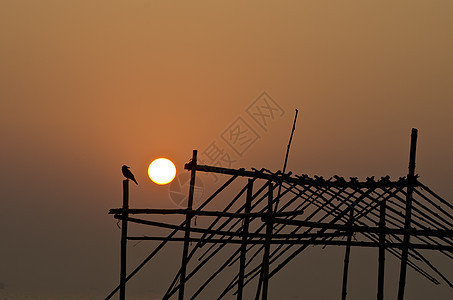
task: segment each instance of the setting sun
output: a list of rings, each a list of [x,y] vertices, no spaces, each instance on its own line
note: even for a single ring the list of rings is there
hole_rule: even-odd
[[[164,158],[158,158],[153,161],[149,166],[148,170],[148,174],[151,180],[157,184],[162,185],[167,184],[173,180],[176,174],[176,168],[172,161],[168,159]]]

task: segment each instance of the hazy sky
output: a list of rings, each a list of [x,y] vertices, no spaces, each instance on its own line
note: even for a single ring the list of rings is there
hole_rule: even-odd
[[[222,133],[240,117],[251,124],[259,137],[247,151],[234,157],[233,167],[281,168],[295,108],[301,110],[287,168],[293,172],[331,176],[404,176],[407,172],[410,131],[413,126],[419,129],[417,171],[422,181],[451,202],[453,168],[453,119],[453,1],[139,1],[47,1],[0,0],[0,115],[2,179],[1,183],[0,242],[0,297],[10,299],[102,299],[118,283],[120,231],[107,209],[121,206],[121,164],[130,165],[140,185],[131,189],[131,206],[175,208],[166,186],[156,186],[146,177],[147,166],[154,158],[165,156],[173,160],[181,173],[193,149],[206,150],[213,142],[234,154],[222,138]],[[271,295],[276,295],[275,285],[286,289],[288,299],[298,299],[339,298],[343,250],[322,250],[314,248],[271,282]],[[137,299],[161,294],[167,287],[157,286],[161,276],[164,286],[177,269],[162,263],[180,259],[180,248],[176,246],[138,275],[128,292]],[[350,299],[375,298],[377,250],[352,255]],[[247,109],[265,91],[284,110],[264,130],[247,115]],[[453,292],[444,285],[437,288],[409,269],[407,299],[426,299],[428,293],[434,293],[437,299],[451,299]],[[153,248],[153,243],[141,243],[130,249],[132,267]],[[387,286],[389,295],[396,292],[396,274]],[[207,176],[204,181],[207,190],[218,185]],[[360,259],[372,261],[370,270],[360,267]],[[320,283],[322,276],[328,276],[328,283]]]

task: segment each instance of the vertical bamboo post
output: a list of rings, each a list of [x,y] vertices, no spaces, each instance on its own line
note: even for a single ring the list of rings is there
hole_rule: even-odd
[[[413,128],[412,130],[411,137],[410,155],[409,164],[409,170],[407,178],[408,182],[406,198],[406,203],[405,222],[404,227],[406,230],[410,229],[411,218],[412,200],[412,196],[414,187],[415,179],[415,161],[416,155],[417,133],[418,133],[417,129]],[[399,283],[398,296],[397,300],[403,300],[406,280],[406,276],[408,255],[408,246],[410,239],[410,234],[407,230],[404,235],[402,249],[401,262]]]
[[[240,266],[238,280],[238,287],[237,300],[243,300],[243,294],[244,278],[246,261],[247,243],[248,234],[249,226],[249,217],[245,217],[243,221],[242,238],[241,250],[240,257]],[[244,212],[249,214],[251,210],[251,203],[253,187],[253,179],[248,180],[246,200]]]
[[[127,219],[128,215],[127,210],[129,207],[129,180],[123,180],[123,203],[122,210],[123,208],[122,216],[121,237],[120,270],[120,289],[119,300],[125,300],[126,288],[126,267],[127,235]]]
[[[259,273],[259,275],[257,289],[255,296],[255,300],[259,300],[261,295],[262,284],[263,278],[263,270],[262,267]]]
[[[178,300],[184,300],[184,291],[185,285],[186,273],[188,258],[189,241],[190,239],[191,223],[192,213],[186,213],[185,229],[184,242],[182,258],[180,277],[180,283]],[[197,150],[193,150],[193,155],[191,163],[192,165],[189,192],[187,210],[192,210],[194,193],[195,184],[195,180],[197,161]]]
[[[384,300],[384,286],[385,264],[385,223],[386,205],[386,201],[382,200],[380,204],[380,210],[379,233],[379,241],[378,274],[378,281],[377,300]]]
[[[343,276],[342,293],[342,300],[346,300],[347,292],[347,287],[348,273],[350,256],[351,242],[352,235],[352,231],[351,230],[348,234],[347,239],[344,262]],[[352,206],[350,209],[350,220],[349,220],[351,227],[354,221],[354,210]]]
[[[271,237],[273,226],[272,220],[268,218],[266,226],[266,232],[265,245],[263,259],[262,270],[263,274],[262,279],[262,300],[267,300],[268,295],[269,275],[269,265],[270,247]],[[269,181],[268,198],[268,203],[267,212],[269,215],[272,214],[273,190],[273,186],[272,181]]]

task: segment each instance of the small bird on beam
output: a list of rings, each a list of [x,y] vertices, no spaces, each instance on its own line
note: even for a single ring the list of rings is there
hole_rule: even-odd
[[[124,165],[122,167],[122,173],[127,179],[131,179],[133,181],[138,185],[138,184],[134,176],[131,171],[130,171],[128,166]]]

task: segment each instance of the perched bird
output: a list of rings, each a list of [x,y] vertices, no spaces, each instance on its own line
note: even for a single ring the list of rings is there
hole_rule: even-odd
[[[130,171],[128,166],[124,165],[122,167],[122,173],[127,179],[131,179],[133,181],[138,185],[138,184],[134,176],[131,171]]]

